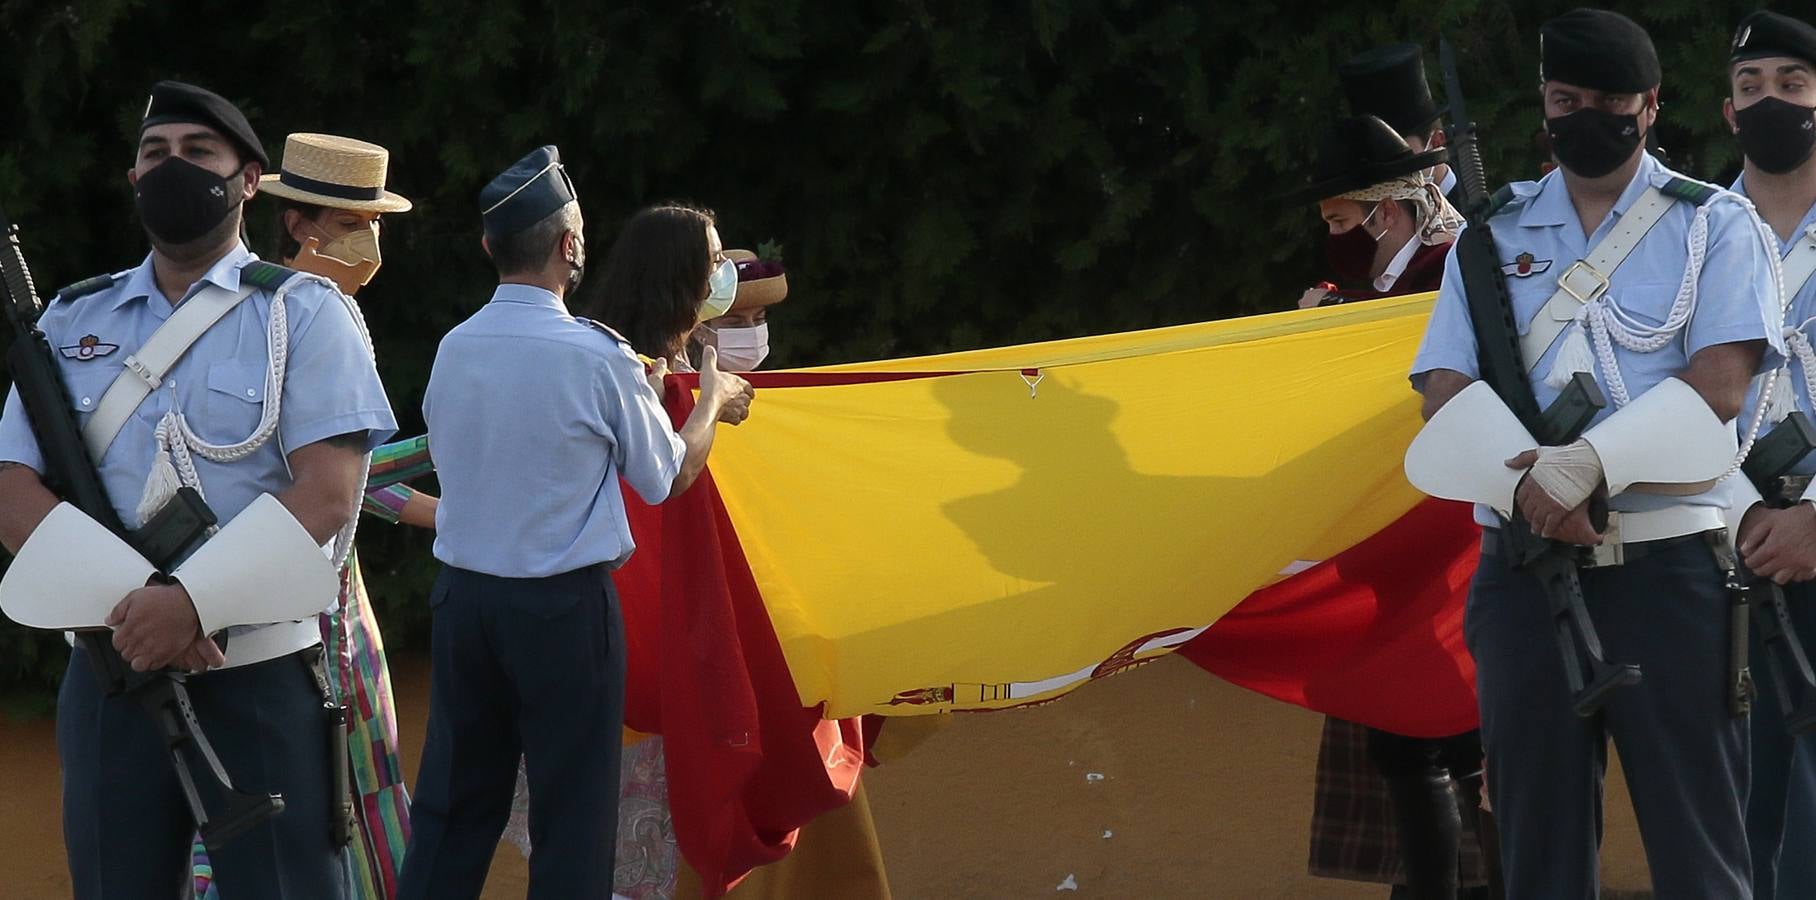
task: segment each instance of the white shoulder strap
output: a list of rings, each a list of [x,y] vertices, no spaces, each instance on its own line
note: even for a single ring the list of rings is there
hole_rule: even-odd
[[[1795,297],[1810,281],[1816,274],[1816,228],[1812,228],[1799,236],[1782,262],[1783,284],[1787,297]]]
[[[256,289],[249,285],[236,292],[212,284],[182,303],[136,353],[125,357],[123,370],[105,392],[83,430],[83,437],[91,458],[98,463],[136,409],[158,387],[174,365],[205,332],[248,297]]]
[[[1676,201],[1653,185],[1623,214],[1610,232],[1590,252],[1586,258],[1573,263],[1557,278],[1558,288],[1533,319],[1527,332],[1521,339],[1522,358],[1529,371],[1535,370],[1544,355],[1571,323],[1582,305],[1592,302],[1606,292],[1612,275]]]

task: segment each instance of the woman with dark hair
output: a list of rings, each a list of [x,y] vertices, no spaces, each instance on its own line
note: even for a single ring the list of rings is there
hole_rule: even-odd
[[[656,360],[654,372],[692,370],[694,358],[707,345],[724,354],[719,342],[736,329],[753,330],[764,309],[787,296],[780,263],[762,263],[752,254],[724,250],[712,212],[674,203],[639,210],[624,226],[580,309],[625,337],[636,352]],[[698,877],[678,854],[668,796],[663,738],[652,735],[622,749],[614,895],[619,900],[692,900],[707,894]],[[861,792],[852,802],[804,829],[798,843],[814,847],[810,855],[797,850],[781,863],[764,867],[741,884],[736,897],[834,896],[858,900],[886,900],[890,896],[871,812]],[[522,777],[506,837],[528,854],[528,794]],[[707,340],[693,340],[706,321],[720,323]],[[744,372],[760,363],[762,354],[742,353]],[[734,322],[733,301],[743,301]]]
[[[640,210],[626,224],[608,254],[600,277],[580,306],[584,313],[621,333],[637,352],[685,369],[686,339],[699,322],[725,314],[736,296],[737,268],[725,255],[712,212],[680,204],[665,204]]]

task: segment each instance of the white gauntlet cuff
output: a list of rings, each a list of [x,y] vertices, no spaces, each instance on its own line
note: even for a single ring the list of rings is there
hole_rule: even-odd
[[[1739,448],[1732,425],[1723,423],[1693,387],[1678,379],[1669,377],[1586,431],[1583,436],[1599,456],[1611,498],[1633,487],[1651,493],[1680,494],[1699,493],[1721,477],[1733,463]]]
[[[1508,468],[1505,461],[1535,447],[1536,442],[1496,392],[1486,382],[1475,381],[1454,396],[1430,420],[1409,445],[1404,462],[1404,471],[1411,485],[1430,496],[1486,504],[1506,517],[1512,514],[1515,491],[1525,472]]]
[[[0,580],[0,607],[11,620],[29,627],[59,630],[103,628],[107,616],[132,591],[145,586],[156,570],[125,541],[66,501],[57,505],[33,531]]]
[[[263,493],[171,573],[186,589],[195,607],[204,634],[213,634],[227,627],[303,620],[332,607],[339,590],[338,571],[317,542],[275,497]]]
[[[1737,552],[1740,545],[1739,532],[1741,524],[1747,512],[1754,506],[1761,503],[1763,499],[1754,485],[1742,472],[1736,472],[1728,478],[1731,492],[1731,500],[1729,508],[1724,511],[1730,544]]]

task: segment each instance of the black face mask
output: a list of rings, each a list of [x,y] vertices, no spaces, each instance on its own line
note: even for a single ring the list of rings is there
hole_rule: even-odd
[[[1784,174],[1801,166],[1816,150],[1816,110],[1791,103],[1775,97],[1766,97],[1750,106],[1735,111],[1739,142],[1747,158],[1762,171],[1772,174]]]
[[[178,157],[172,157],[140,177],[135,185],[135,202],[141,221],[152,236],[163,242],[174,245],[186,244],[203,237],[223,221],[239,203],[242,193],[236,184],[237,176],[223,177]]]
[[[1374,263],[1380,238],[1368,231],[1367,226],[1374,213],[1371,211],[1364,221],[1338,234],[1327,235],[1326,244],[1327,261],[1339,282],[1366,282],[1371,280],[1370,272]]]
[[[1599,178],[1614,171],[1631,158],[1643,139],[1637,115],[1615,115],[1596,108],[1583,108],[1567,115],[1546,119],[1546,126],[1554,154],[1561,165],[1576,175],[1587,178]]]

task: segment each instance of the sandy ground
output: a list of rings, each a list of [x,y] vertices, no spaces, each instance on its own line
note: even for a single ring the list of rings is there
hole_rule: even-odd
[[[1170,659],[1085,687],[1059,702],[1030,710],[962,717],[907,756],[865,775],[895,894],[899,900],[946,898],[1098,897],[1109,898],[1385,898],[1385,888],[1309,878],[1303,874],[1320,717],[1219,682],[1184,661]],[[67,897],[53,728],[46,722],[0,723],[0,896],[12,900]],[[1610,788],[1603,877],[1609,888],[1636,890],[1645,887],[1644,865],[1625,792],[1615,772]],[[394,662],[409,769],[414,772],[426,712],[427,670],[422,658]],[[485,898],[523,897],[526,868],[515,848],[497,854]],[[1077,892],[1057,890],[1070,876]]]

